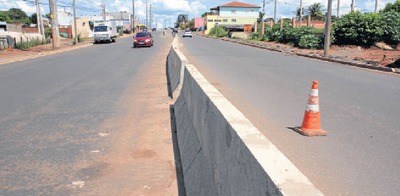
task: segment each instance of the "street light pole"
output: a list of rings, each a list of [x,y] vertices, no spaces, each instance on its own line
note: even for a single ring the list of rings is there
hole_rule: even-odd
[[[377,13],[378,9],[378,0],[375,0],[375,11],[373,12]]]
[[[340,13],[340,0],[337,0],[337,18],[339,18],[339,13],[340,15],[339,11]]]
[[[324,49],[324,56],[328,56],[329,54],[329,50],[331,42],[331,24],[332,6],[332,0],[328,0],[328,7],[326,23],[325,32]]]
[[[352,0],[351,7],[351,12],[354,12],[355,2],[355,0]]]
[[[73,0],[73,7],[74,23],[74,36],[75,44],[79,43],[78,42],[77,28],[76,19],[76,0]]]

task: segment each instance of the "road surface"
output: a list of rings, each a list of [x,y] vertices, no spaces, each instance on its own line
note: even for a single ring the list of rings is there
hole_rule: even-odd
[[[105,44],[97,44],[91,47],[39,58],[19,62],[0,65],[0,195],[73,195],[77,194],[104,195],[177,195],[178,191],[170,119],[170,100],[168,96],[165,73],[165,60],[172,42],[172,36],[163,36],[157,31],[155,37],[155,45],[151,48],[132,48],[132,38],[117,39],[117,43]]]
[[[368,70],[278,53],[265,50],[198,36],[192,38],[180,38],[180,48],[191,63],[195,65],[215,87],[219,90],[258,127],[261,132],[265,135],[326,195],[397,195],[400,191],[400,143],[400,105],[397,100],[400,95],[400,77],[397,75]],[[301,125],[311,86],[313,80],[319,80],[319,86],[322,128],[329,132],[327,137],[303,137],[289,128]]]

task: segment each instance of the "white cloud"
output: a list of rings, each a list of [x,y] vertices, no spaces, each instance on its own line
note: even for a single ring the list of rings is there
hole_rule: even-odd
[[[33,5],[28,5],[26,2],[22,1],[17,1],[16,4],[18,5],[18,9],[19,8],[25,12],[29,15],[33,13],[36,13],[36,7]]]

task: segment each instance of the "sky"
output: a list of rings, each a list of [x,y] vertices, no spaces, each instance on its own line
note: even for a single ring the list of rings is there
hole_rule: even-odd
[[[213,7],[234,1],[232,0],[147,0],[148,5],[152,5],[153,18],[155,19],[154,26],[157,24],[158,27],[169,26],[173,25],[179,14],[188,14],[190,19],[195,17],[199,17],[204,13],[209,11]],[[101,11],[101,4],[104,1],[106,8],[106,12],[116,12],[125,11],[132,12],[132,0],[76,0],[77,10],[77,16],[99,16]],[[265,17],[274,18],[274,7],[275,1],[277,1],[277,18],[286,17],[292,18],[295,14],[295,10],[300,6],[300,0],[270,0],[265,0]],[[26,12],[29,16],[36,12],[35,0],[0,0],[0,11],[6,11],[12,8],[19,8]],[[355,9],[364,12],[373,12],[375,8],[375,0],[355,0]],[[135,15],[140,21],[144,20],[146,13],[146,0],[134,0],[135,4]],[[57,0],[58,9],[67,11],[72,13],[72,4],[73,0]],[[350,10],[350,5],[352,0],[340,0],[340,15],[347,14]],[[327,9],[328,0],[303,0],[303,8],[315,3],[321,3],[325,12]],[[49,13],[49,0],[39,0],[42,13]],[[263,0],[238,0],[242,2],[263,7]],[[378,0],[378,9],[382,9],[389,2],[393,3],[397,0]],[[332,13],[336,16],[337,10],[337,0],[333,0],[332,6],[333,8]]]

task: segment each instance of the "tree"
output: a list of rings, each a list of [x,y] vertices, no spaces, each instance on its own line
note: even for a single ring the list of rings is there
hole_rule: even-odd
[[[393,3],[390,3],[386,4],[385,8],[381,11],[384,12],[396,12],[400,13],[400,0],[397,0],[397,1],[392,4]]]
[[[263,22],[263,20],[265,13],[261,12],[259,12],[259,19],[258,17],[257,22]]]
[[[7,12],[3,11],[0,11],[0,21],[10,22],[11,20]]]
[[[10,18],[10,22],[15,23],[29,23],[29,18],[25,12],[18,8],[12,8],[7,12]]]
[[[201,17],[203,18],[207,16],[207,15],[211,13],[208,12],[206,12],[202,14]]]
[[[311,5],[307,8],[307,12],[311,17],[311,19],[316,20],[320,20],[324,18],[324,17],[321,10],[322,10],[322,4],[320,3],[315,3]]]
[[[180,16],[179,14],[176,22],[176,27],[186,28],[186,25],[188,21],[188,15],[184,14],[180,14]]]
[[[299,19],[300,19],[300,7],[298,7],[295,12],[296,18]],[[302,15],[304,19],[305,14],[304,9],[302,9]]]
[[[30,20],[32,24],[38,24],[37,21],[37,14],[35,13],[31,15]]]

